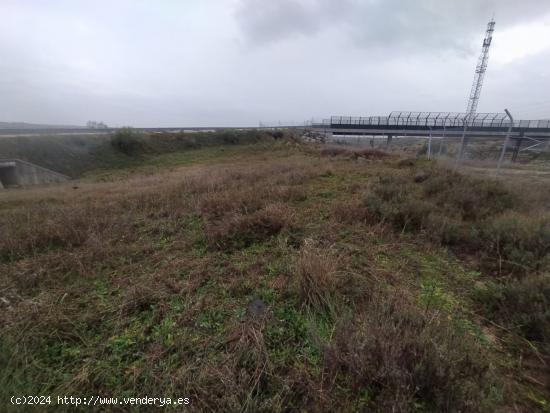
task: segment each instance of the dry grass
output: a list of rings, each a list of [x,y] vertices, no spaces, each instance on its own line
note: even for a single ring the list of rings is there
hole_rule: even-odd
[[[407,411],[472,412],[492,411],[489,402],[490,380],[484,380],[489,373],[489,365],[482,350],[458,328],[437,314],[423,313],[408,302],[407,298],[399,295],[389,298],[384,294],[375,294],[367,306],[349,319],[343,319],[338,325],[332,341],[325,349],[323,362],[328,389],[347,383],[357,392],[368,388],[360,408],[370,410],[403,412]]]
[[[357,150],[350,147],[344,146],[328,146],[320,148],[320,153],[322,156],[335,157],[335,156],[348,157],[354,159],[379,160],[384,159],[390,157],[390,154],[384,151],[377,149],[363,149]]]
[[[295,275],[299,290],[300,299],[306,305],[319,309],[325,308],[330,304],[331,296],[334,294],[337,283],[337,276],[338,260],[325,250],[315,247],[312,240],[305,240],[304,245],[301,249],[295,263]]]
[[[237,214],[230,216],[226,214],[218,220],[210,221],[205,224],[205,230],[206,238],[211,245],[221,249],[226,249],[234,247],[243,248],[248,246],[256,242],[262,241],[285,230],[292,231],[292,212],[287,206],[271,204],[262,209],[257,210],[251,213]]]
[[[463,222],[499,224],[504,231],[498,238],[500,251],[521,239],[524,251],[537,252],[542,269],[546,234],[528,230],[529,236],[509,230],[516,206],[501,189],[485,183],[474,187],[483,196],[470,199],[465,189],[471,181],[460,178],[457,191],[443,192],[436,176],[414,183],[416,163],[398,166],[393,157],[383,162],[357,162],[348,154],[337,158],[320,157],[314,149],[267,147],[255,152],[144,174],[139,172],[105,182],[89,182],[23,191],[7,191],[0,202],[0,368],[0,397],[14,393],[190,396],[194,411],[478,411],[501,405],[493,360],[513,364],[514,358],[482,343],[479,320],[466,312],[483,308],[470,300],[472,279],[458,277],[471,262],[459,262],[444,250],[434,250],[432,236],[401,239],[402,223],[424,235],[431,228],[434,204],[450,212],[444,217]],[[516,329],[523,319],[542,325],[537,282],[506,286],[506,291],[489,289],[483,314],[501,323],[505,308],[510,305],[523,314],[508,327]],[[422,305],[424,273],[420,265],[409,265],[412,247],[422,263],[434,254],[449,266],[443,271],[430,271],[439,283],[450,277],[460,285],[438,293],[431,308]],[[249,311],[251,302],[262,302],[260,316]],[[377,207],[390,206],[391,215],[383,216]],[[533,305],[517,299],[527,293]],[[392,175],[385,181],[376,181],[376,175]]]
[[[384,176],[365,195],[363,201],[370,213],[402,232],[425,232],[433,240],[452,247],[457,251],[477,256],[482,268],[502,275],[520,275],[530,271],[542,271],[548,268],[548,259],[550,240],[549,216],[544,201],[527,189],[518,190],[493,180],[482,180],[439,168],[422,170],[423,180],[416,179],[419,173],[412,167],[407,174]]]

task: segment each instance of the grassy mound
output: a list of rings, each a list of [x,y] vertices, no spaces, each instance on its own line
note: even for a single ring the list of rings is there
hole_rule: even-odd
[[[226,145],[243,145],[287,137],[280,131],[275,132],[245,131],[234,130],[211,132],[157,133],[139,133],[130,128],[122,128],[112,135],[33,136],[5,137],[0,138],[0,158],[19,158],[67,175],[74,178],[80,177],[87,172],[102,169],[117,169],[123,167],[136,167],[152,156],[169,153],[189,151],[207,147],[218,147]]]

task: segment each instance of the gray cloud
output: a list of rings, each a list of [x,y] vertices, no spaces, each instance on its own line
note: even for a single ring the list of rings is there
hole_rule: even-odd
[[[480,32],[490,17],[495,13],[499,29],[527,21],[546,13],[550,13],[550,3],[546,0],[524,0],[520,3],[516,0],[313,0],[287,0],[268,2],[261,0],[241,0],[236,12],[236,16],[243,34],[248,43],[254,45],[266,45],[293,38],[297,35],[314,36],[325,30],[336,29],[345,35],[355,47],[385,50],[390,54],[392,49],[397,49],[401,53],[408,51],[419,52],[423,50],[428,53],[452,50],[460,52],[471,52],[471,42],[474,37],[480,37]]]
[[[385,114],[393,110],[464,110],[485,24],[494,11],[498,27],[479,110],[494,111],[517,105],[523,117],[550,117],[550,100],[545,94],[550,88],[550,2],[543,0],[512,1],[508,0],[277,0],[164,0],[160,2],[133,0],[78,2],[71,0],[1,0],[0,11],[4,23],[0,27],[0,121],[24,121],[42,123],[83,124],[91,118],[115,125],[154,126],[194,125],[258,125],[258,121],[271,122],[320,118],[335,114]]]

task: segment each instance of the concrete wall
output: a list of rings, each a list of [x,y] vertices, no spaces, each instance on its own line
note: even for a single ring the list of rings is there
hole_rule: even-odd
[[[64,175],[28,162],[16,159],[11,159],[9,160],[0,160],[0,182],[3,187],[16,186],[28,186],[42,184],[57,183],[66,181],[70,178]]]
[[[2,183],[3,187],[14,186],[18,185],[17,181],[16,170],[16,162],[12,160],[8,161],[4,161],[0,162],[0,182]]]

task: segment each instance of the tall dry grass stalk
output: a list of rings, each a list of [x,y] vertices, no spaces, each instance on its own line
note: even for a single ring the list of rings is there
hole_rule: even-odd
[[[299,293],[301,300],[304,304],[317,309],[325,308],[329,306],[331,296],[334,292],[337,282],[338,275],[337,271],[338,265],[338,260],[329,251],[321,249],[315,246],[313,240],[305,240],[303,245],[295,262],[295,274],[298,283]]]

